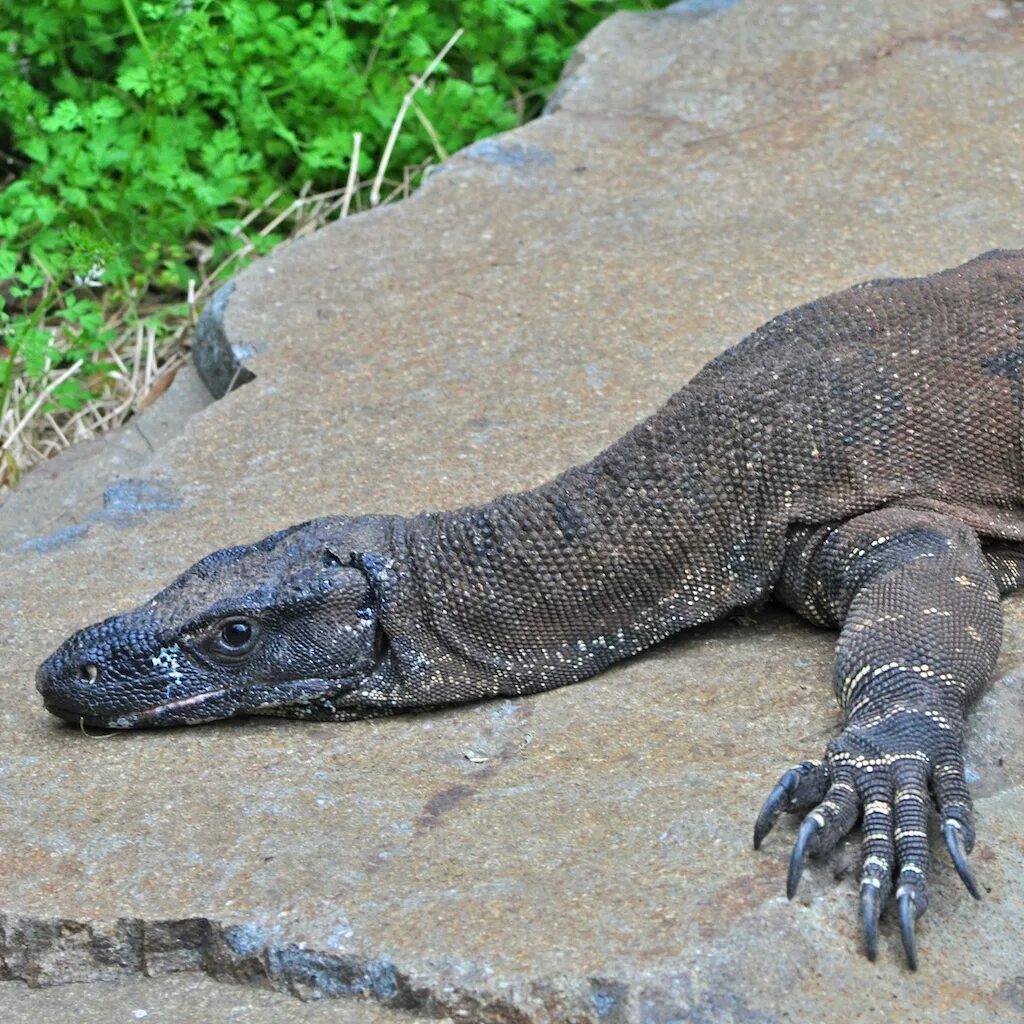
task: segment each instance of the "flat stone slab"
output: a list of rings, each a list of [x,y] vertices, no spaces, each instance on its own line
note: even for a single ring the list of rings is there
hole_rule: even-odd
[[[832,637],[777,609],[682,636],[589,682],[532,698],[347,725],[250,720],[183,730],[87,738],[47,717],[31,685],[35,664],[73,628],[136,604],[205,552],[317,515],[451,507],[532,485],[593,454],[655,408],[709,358],[781,310],[862,279],[936,271],[994,247],[1024,247],[1019,205],[1024,189],[1024,10],[995,0],[764,4],[690,1],[667,13],[613,16],[580,47],[546,118],[457,154],[409,201],[334,225],[255,264],[237,278],[213,326],[255,379],[196,416],[154,456],[126,501],[151,502],[137,515],[91,519],[84,533],[0,554],[2,772],[0,973],[34,984],[192,971],[303,995],[360,996],[421,1014],[485,1021],[873,1021],[888,1012],[922,1021],[999,1021],[1023,1011],[1024,753],[1020,750],[1024,603],[1009,601],[1001,675],[973,719],[969,757],[981,835],[973,860],[987,897],[970,901],[937,844],[931,906],[920,927],[922,970],[908,974],[889,918],[876,965],[860,955],[854,846],[808,872],[793,905],[782,894],[793,827],[781,824],[757,855],[749,848],[754,814],[781,770],[821,751],[838,722],[829,684]]]
[[[409,1017],[376,1003],[356,1000],[299,1003],[288,996],[252,986],[223,985],[199,974],[179,974],[154,980],[131,974],[114,982],[56,986],[46,989],[32,989],[19,982],[0,983],[0,1018],[7,1024],[39,1024],[43,1021],[68,1022],[75,1024],[234,1024],[408,1024]]]

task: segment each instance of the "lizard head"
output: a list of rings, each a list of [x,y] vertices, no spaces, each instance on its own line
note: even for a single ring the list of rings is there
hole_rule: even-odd
[[[256,543],[216,551],[199,561],[162,592],[132,611],[105,620],[75,633],[37,669],[36,683],[48,710],[65,721],[116,728],[192,724],[249,713],[274,714],[276,709],[297,709],[351,692],[371,680],[387,653],[381,625],[379,582],[388,565],[381,554],[390,544],[389,519],[367,517],[360,519],[318,519],[278,532]]]

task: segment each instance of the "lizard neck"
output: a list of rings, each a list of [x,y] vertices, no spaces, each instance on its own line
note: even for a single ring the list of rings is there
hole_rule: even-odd
[[[732,445],[727,466],[706,434],[695,438],[679,425],[695,421],[694,398],[683,391],[660,412],[592,460],[535,489],[503,496],[488,504],[405,519],[396,551],[400,598],[390,608],[390,626],[409,639],[424,672],[437,677],[435,685],[472,687],[469,697],[530,692],[585,678],[681,629],[718,618],[733,609],[759,602],[769,590],[782,549],[782,530],[778,531],[777,556],[765,558],[768,510],[760,506],[755,473],[741,472],[731,464],[746,457]]]

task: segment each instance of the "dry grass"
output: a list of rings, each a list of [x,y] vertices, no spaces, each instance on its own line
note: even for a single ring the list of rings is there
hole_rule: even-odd
[[[362,139],[356,132],[348,179],[342,188],[313,195],[307,185],[293,202],[278,208],[283,189],[271,194],[262,204],[247,209],[235,234],[242,244],[227,259],[214,266],[208,248],[193,244],[197,277],[190,282],[187,295],[148,297],[109,309],[105,326],[116,334],[105,355],[116,370],[88,382],[96,396],[76,411],[53,409],[49,400],[52,390],[81,370],[81,361],[69,366],[56,366],[47,374],[42,388],[15,377],[0,406],[0,501],[29,469],[79,441],[92,438],[118,426],[159,397],[188,358],[190,340],[201,308],[219,286],[264,248],[259,243],[271,234],[284,234],[288,240],[297,239],[334,221],[377,205],[408,197],[431,160],[388,174],[388,164],[393,144],[409,109],[423,122],[425,118],[414,97],[462,32],[458,30],[423,74],[413,79],[393,125],[390,140],[373,175],[361,180],[356,172]],[[57,349],[62,351],[62,320],[42,325],[52,332]],[[447,157],[434,132],[430,131],[440,160]],[[161,327],[152,326],[156,315]]]

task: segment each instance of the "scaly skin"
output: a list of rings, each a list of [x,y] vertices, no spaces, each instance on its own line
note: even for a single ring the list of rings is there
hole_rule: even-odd
[[[862,911],[867,953],[876,953],[878,916],[894,889],[908,961],[916,965],[915,921],[927,904],[929,787],[954,864],[972,894],[979,892],[965,860],[975,838],[963,769],[962,738],[966,710],[992,673],[1002,634],[999,597],[1024,583],[1024,252],[994,252],[932,277],[868,283],[782,314],[712,362],[658,412],[591,461],[532,491],[504,496],[484,506],[406,517],[322,518],[207,557],[144,606],[76,633],[38,669],[37,683],[48,709],[65,720],[122,728],[195,723],[244,713],[341,720],[539,691],[578,681],[678,631],[776,596],[817,623],[840,628],[834,682],[845,725],[820,760],[803,762],[783,776],[757,819],[755,847],[785,810],[805,815],[791,861],[788,892],[796,890],[805,856],[825,853],[864,816]]]

